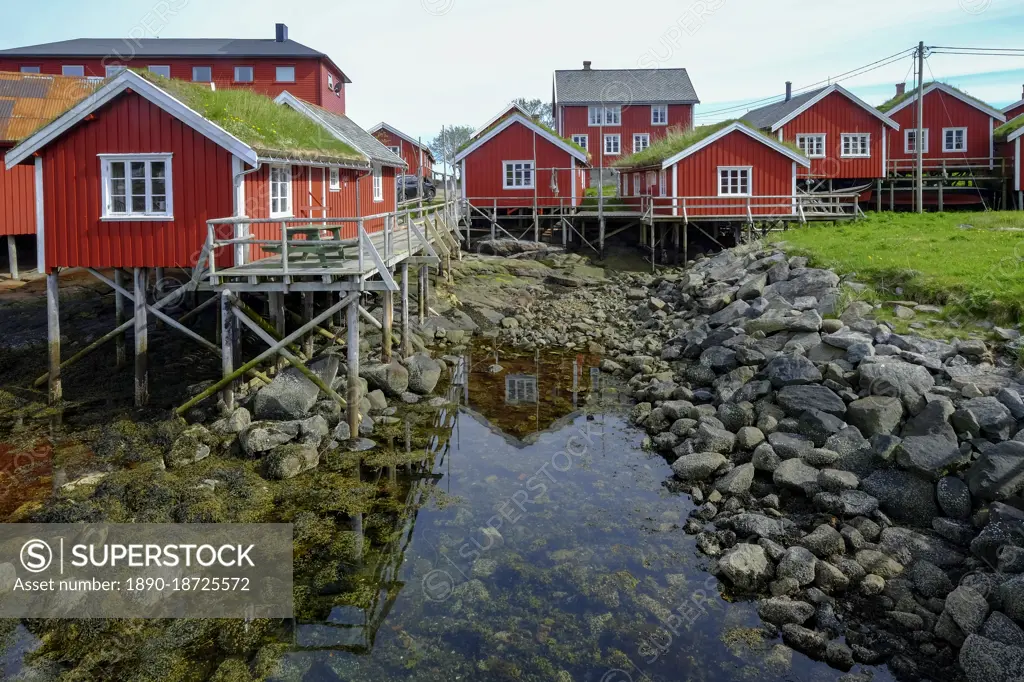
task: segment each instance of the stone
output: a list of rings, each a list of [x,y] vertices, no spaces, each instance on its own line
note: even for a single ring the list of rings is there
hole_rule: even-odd
[[[694,437],[697,444],[695,447],[702,452],[727,454],[732,452],[735,446],[735,435],[724,429],[717,428],[707,423],[701,423],[698,427]]]
[[[819,331],[822,321],[821,315],[815,310],[806,311],[797,315],[791,315],[786,312],[770,310],[756,318],[747,320],[743,325],[744,330],[749,336],[762,331],[765,335],[771,335],[781,331],[798,332],[815,332]]]
[[[896,460],[899,465],[926,478],[937,480],[951,467],[962,460],[955,431],[948,420],[952,410],[948,402],[940,399],[929,403],[915,416],[908,421],[902,433],[903,439],[896,448]]]
[[[320,395],[320,388],[296,368],[288,367],[279,373],[269,384],[258,391],[253,402],[253,416],[258,420],[292,420],[304,418],[316,403]],[[331,386],[336,378],[339,367],[338,357],[334,355],[324,355],[308,364],[308,369],[326,385]]]
[[[838,493],[847,490],[854,490],[859,487],[859,479],[855,474],[837,469],[825,468],[819,474],[818,479],[818,483],[821,489],[828,492]]]
[[[857,400],[849,404],[846,418],[849,423],[858,428],[863,435],[869,438],[877,434],[890,434],[895,432],[903,416],[903,406],[899,398],[883,396],[867,396],[869,397]]]
[[[770,518],[762,514],[750,513],[740,513],[726,520],[739,537],[744,538],[756,537],[767,538],[776,542],[788,542],[799,536],[799,532],[793,522],[787,519]]]
[[[1024,574],[1020,574],[1002,583],[998,589],[998,594],[1005,614],[1019,623],[1024,623]]]
[[[862,491],[854,490],[844,490],[838,493],[824,492],[814,495],[813,500],[815,507],[822,511],[844,517],[852,517],[869,515],[875,512],[878,508],[879,503],[877,499]]]
[[[932,534],[898,526],[884,528],[881,534],[879,542],[879,549],[893,556],[908,554],[910,558],[928,561],[943,569],[954,568],[963,564],[965,557],[960,550],[945,540]]]
[[[761,443],[754,451],[752,458],[752,463],[756,470],[771,473],[776,470],[782,461],[775,452],[771,445],[767,443]]]
[[[775,597],[768,599],[764,599],[758,602],[757,611],[762,620],[777,625],[783,625],[789,623],[801,625],[813,616],[815,612],[814,606],[805,602],[793,600],[786,597]]]
[[[284,422],[270,421],[262,421],[252,422],[239,436],[239,441],[245,453],[251,457],[255,457],[276,447],[290,442],[298,437],[301,429],[301,423],[296,420]]]
[[[827,344],[844,350],[848,350],[853,346],[859,344],[872,344],[872,338],[866,333],[855,331],[848,327],[843,327],[837,332],[823,336],[822,341]]]
[[[984,624],[980,632],[981,635],[991,640],[1012,646],[1024,647],[1024,630],[1001,612],[993,611]]]
[[[980,427],[981,434],[989,439],[1003,441],[1008,440],[1016,428],[1016,420],[1006,406],[995,397],[978,397],[965,402],[962,407],[972,414]]]
[[[782,462],[775,470],[773,474],[773,480],[775,484],[784,487],[798,490],[809,496],[813,496],[820,491],[818,481],[818,470],[808,465],[802,459],[791,459]]]
[[[965,639],[965,635],[952,619],[951,615],[943,610],[940,614],[934,627],[934,631],[935,635],[948,642],[955,647],[962,647]]]
[[[1024,419],[1024,400],[1022,400],[1020,395],[1017,391],[1007,388],[1003,388],[998,391],[995,398],[1008,409],[1015,420],[1019,420]]]
[[[835,554],[842,554],[845,550],[845,543],[839,532],[830,525],[822,524],[799,541],[800,545],[808,549],[816,556],[820,558],[825,558]]]
[[[422,395],[431,394],[440,379],[443,365],[424,353],[416,353],[405,360],[404,364],[408,372],[407,389],[412,392]],[[377,386],[382,390],[384,388]]]
[[[277,446],[266,457],[264,462],[265,472],[268,478],[280,480],[290,479],[304,472],[314,468],[319,464],[319,452],[315,446],[295,443]]]
[[[379,412],[385,410],[388,406],[385,394],[380,389],[376,389],[367,393],[366,397],[370,405],[370,410],[374,412]]]
[[[768,441],[771,446],[779,457],[784,460],[803,457],[802,456],[814,447],[814,443],[808,437],[782,432],[776,432],[769,435]]]
[[[776,574],[778,578],[792,578],[802,587],[810,584],[815,580],[817,559],[807,548],[800,546],[795,546],[789,548],[778,564]]]
[[[1004,545],[997,550],[997,558],[998,560],[997,569],[1000,573],[1007,574],[1013,574],[1024,573],[1024,547],[1011,545]]]
[[[861,481],[861,489],[878,500],[880,509],[895,519],[930,528],[932,518],[938,515],[939,511],[935,496],[935,488],[933,484],[908,472],[896,470],[878,470]]]
[[[866,596],[874,596],[882,593],[885,587],[885,581],[880,575],[868,573],[862,580],[860,584],[861,593]]]
[[[792,623],[783,625],[781,629],[783,640],[787,645],[814,658],[821,658],[825,653],[828,644],[828,640],[825,634]]]
[[[755,472],[755,466],[749,463],[738,466],[717,481],[715,485],[715,489],[724,495],[739,495],[748,492],[753,481]]]
[[[1024,443],[1016,441],[1008,441],[999,443],[984,451],[968,470],[966,478],[971,494],[976,498],[987,501],[1004,500],[1024,490]]]
[[[743,450],[747,451],[755,449],[765,441],[765,435],[761,430],[752,426],[743,426],[736,433],[736,444]]]
[[[970,587],[959,586],[946,597],[945,610],[966,636],[978,632],[984,623],[989,612],[989,604],[983,596]]]
[[[948,476],[940,479],[936,486],[936,496],[940,507],[945,515],[953,519],[965,520],[969,519],[972,511],[972,502],[969,488],[965,482],[958,478]]]
[[[1011,646],[993,641],[976,634],[967,635],[959,654],[959,665],[970,682],[1019,682],[1022,670],[1024,670],[1024,648]]]
[[[803,385],[822,382],[822,377],[821,373],[814,364],[802,355],[778,355],[768,363],[764,371],[772,386],[777,389],[787,386]]]
[[[860,387],[867,390],[869,395],[895,397],[900,398],[905,408],[914,415],[924,407],[924,395],[934,387],[935,381],[930,372],[922,366],[880,357],[878,362],[862,363],[859,368]]]
[[[211,454],[210,442],[216,442],[216,438],[202,425],[196,424],[187,428],[180,434],[164,457],[164,464],[169,469],[180,468],[201,461]]]
[[[672,470],[679,479],[693,481],[704,480],[708,478],[728,461],[725,456],[719,453],[707,452],[702,452],[683,456],[672,463]]]
[[[816,468],[826,468],[834,465],[838,462],[840,458],[839,454],[826,448],[819,448],[812,449],[801,456],[801,459],[806,463]]]
[[[373,363],[361,366],[359,375],[366,380],[370,387],[382,390],[387,396],[400,397],[409,390],[409,371],[396,360],[390,363]]]
[[[251,424],[252,420],[250,411],[243,407],[237,407],[226,420],[224,424],[224,429],[227,434],[239,434]]]
[[[719,559],[718,567],[721,572],[732,584],[736,588],[743,591],[757,591],[771,579],[773,574],[772,566],[760,545],[738,544]]]
[[[837,592],[844,592],[849,588],[850,580],[840,569],[827,561],[819,560],[816,565],[816,569],[815,586],[829,594]]]
[[[954,588],[953,583],[943,570],[930,562],[923,560],[918,560],[907,571],[909,578],[918,592],[928,598],[937,598],[944,599]]]
[[[856,562],[862,566],[869,574],[875,574],[886,580],[897,578],[904,570],[904,566],[887,555],[879,551],[866,549],[856,553],[855,558]]]
[[[799,433],[811,439],[814,444],[819,447],[824,446],[828,439],[846,428],[847,424],[840,418],[816,409],[808,409],[799,416],[797,427]],[[839,459],[838,453],[832,453],[836,459],[822,464],[814,464],[818,466],[832,464]]]

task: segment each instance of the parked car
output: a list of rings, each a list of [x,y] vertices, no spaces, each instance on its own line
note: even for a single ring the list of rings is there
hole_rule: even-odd
[[[420,178],[414,175],[403,175],[398,178],[399,201],[418,198],[419,196],[419,186]],[[437,190],[432,180],[427,177],[422,178],[423,188],[423,197],[427,202],[432,200],[436,197]]]

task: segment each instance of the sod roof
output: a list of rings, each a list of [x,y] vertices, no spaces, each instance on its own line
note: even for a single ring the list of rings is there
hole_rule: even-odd
[[[999,140],[1006,140],[1007,137],[1016,131],[1024,127],[1024,114],[1021,114],[995,129],[994,136]]]
[[[895,96],[877,107],[879,111],[886,113],[908,100],[915,98],[918,90],[914,88],[907,91],[902,95]],[[924,91],[934,85],[940,85],[956,92],[966,98],[988,109],[995,109],[992,106],[980,99],[972,96],[965,92],[946,83],[942,83],[937,81],[924,82]]]
[[[655,141],[646,149],[622,158],[613,163],[613,167],[646,167],[660,165],[666,160],[680,153],[728,127],[738,123],[751,132],[777,145],[782,145],[803,156],[803,152],[794,144],[780,141],[762,132],[745,121],[734,119],[708,125],[698,126],[690,130],[670,130],[666,136]]]

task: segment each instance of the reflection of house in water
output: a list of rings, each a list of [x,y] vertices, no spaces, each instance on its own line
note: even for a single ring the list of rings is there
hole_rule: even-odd
[[[537,377],[533,375],[508,374],[505,380],[505,400],[507,404],[526,403],[537,403]]]

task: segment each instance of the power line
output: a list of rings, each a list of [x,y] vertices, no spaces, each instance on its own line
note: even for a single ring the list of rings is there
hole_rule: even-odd
[[[952,50],[977,51],[992,51],[1003,52],[1024,53],[1024,48],[1004,48],[982,47],[964,47],[942,46],[932,46],[926,49],[935,50]]]

